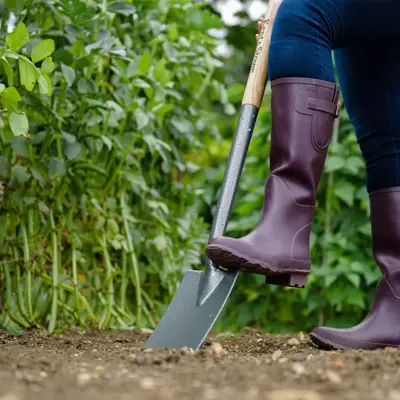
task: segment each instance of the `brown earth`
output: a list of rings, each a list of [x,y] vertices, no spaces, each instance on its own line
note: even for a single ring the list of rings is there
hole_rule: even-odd
[[[353,399],[400,400],[400,349],[387,349],[368,352],[360,351],[325,352],[314,347],[305,335],[281,336],[261,334],[250,329],[236,337],[211,337],[199,352],[192,352],[188,349],[181,351],[143,351],[142,345],[148,335],[140,332],[93,332],[71,331],[63,335],[51,336],[39,331],[28,331],[16,336],[6,332],[0,332],[0,400],[92,399],[189,400],[237,400],[241,399],[292,400]]]

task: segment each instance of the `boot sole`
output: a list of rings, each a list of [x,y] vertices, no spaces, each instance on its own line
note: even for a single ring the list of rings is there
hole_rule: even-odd
[[[390,344],[359,341],[347,338],[342,339],[348,344],[346,345],[335,343],[314,333],[310,333],[309,335],[312,342],[317,346],[322,349],[327,350],[372,350],[389,347],[398,348],[400,347],[400,345],[396,345]]]
[[[237,270],[241,272],[263,275],[266,277],[266,283],[281,286],[297,288],[304,288],[306,283],[308,272],[300,271],[291,271],[283,272],[277,268],[256,260],[248,260],[242,255],[236,254],[231,250],[223,249],[217,246],[209,245],[206,250],[207,257],[218,265],[224,268]]]
[[[325,350],[334,350],[347,349],[346,347],[335,344],[313,333],[310,333],[310,338],[313,343],[318,347]]]

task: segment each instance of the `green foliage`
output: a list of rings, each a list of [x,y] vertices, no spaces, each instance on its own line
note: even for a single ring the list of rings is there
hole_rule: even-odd
[[[51,332],[72,325],[91,326],[103,328],[153,326],[176,290],[183,271],[202,264],[200,256],[207,238],[206,226],[198,216],[198,199],[202,192],[194,184],[192,175],[200,169],[191,155],[204,148],[205,139],[218,135],[217,116],[213,109],[219,104],[210,100],[206,94],[214,87],[222,87],[221,61],[213,55],[216,42],[205,29],[222,26],[219,20],[205,5],[185,0],[133,1],[27,0],[23,1],[6,1],[2,18],[0,84],[1,109],[0,148],[0,181],[6,184],[4,197],[0,202],[0,261],[4,299],[2,326],[46,326]],[[18,21],[12,33],[6,34],[11,10]]]

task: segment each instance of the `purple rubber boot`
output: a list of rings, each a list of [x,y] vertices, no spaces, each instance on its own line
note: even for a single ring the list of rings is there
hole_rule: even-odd
[[[400,187],[396,187],[370,193],[372,237],[374,257],[384,275],[378,284],[375,299],[371,311],[361,323],[351,329],[338,329],[323,327],[315,328],[310,335],[313,342],[324,349],[374,349],[386,347],[400,347],[400,341],[400,228]]]
[[[270,177],[267,179],[262,217],[256,229],[246,236],[239,239],[224,237],[218,237],[212,240],[206,250],[207,257],[219,266],[267,276],[267,283],[297,287],[304,287],[310,268],[310,249],[309,240],[312,221],[315,209],[316,193],[325,162],[328,148],[332,134],[334,121],[339,113],[338,99],[339,95],[339,87],[333,83],[309,78],[282,78],[272,81],[272,124],[270,166]]]

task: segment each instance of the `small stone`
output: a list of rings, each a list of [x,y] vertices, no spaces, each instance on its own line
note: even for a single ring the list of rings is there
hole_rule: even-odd
[[[139,331],[141,333],[148,334],[152,334],[153,332],[153,330],[148,328],[140,328]]]
[[[182,355],[186,355],[193,354],[195,351],[191,348],[187,347],[183,347],[180,352],[181,352]]]
[[[149,378],[144,378],[140,383],[140,385],[143,389],[148,390],[150,390],[154,388],[155,386],[155,382],[153,378],[147,377]]]
[[[83,386],[87,385],[92,379],[93,377],[94,376],[88,373],[82,373],[78,375],[77,380],[78,385]]]
[[[339,384],[342,382],[342,378],[341,377],[337,372],[333,371],[326,371],[326,376],[329,381],[334,384]]]
[[[98,365],[97,367],[96,365],[96,370],[99,371],[103,371],[105,369],[103,365]]]
[[[278,359],[278,363],[282,364],[288,361],[289,360],[285,357],[281,357],[283,358]]]
[[[305,373],[305,368],[303,364],[299,363],[295,363],[292,365],[292,369],[294,373],[298,376],[304,375]]]
[[[146,363],[146,359],[143,357],[140,356],[136,357],[135,355],[135,360],[133,361],[135,361],[137,365],[142,365]]]
[[[388,395],[387,400],[400,400],[400,392],[396,390],[391,390]]]
[[[220,356],[226,353],[226,352],[220,343],[216,342],[214,342],[211,346],[211,350],[214,355],[219,356]]]
[[[143,350],[143,353],[149,353],[153,352],[153,349],[151,348],[147,348]]]
[[[281,350],[279,350],[275,351],[272,355],[272,359],[273,361],[277,361],[278,359],[282,357],[283,354]]]
[[[46,371],[41,371],[40,373],[40,377],[44,378],[48,377],[48,375]]]
[[[267,394],[267,399],[270,400],[322,400],[322,396],[318,392],[311,390],[284,389],[280,390],[276,390],[271,392]]]
[[[338,359],[334,361],[334,368],[337,369],[342,369],[344,368],[344,364],[342,360],[340,359]]]
[[[298,336],[301,342],[302,341],[306,341],[308,340],[306,336],[303,332],[300,332],[298,335]]]
[[[298,339],[294,338],[290,339],[287,343],[288,343],[288,345],[292,346],[296,346],[300,345],[300,343]]]
[[[309,354],[306,359],[307,361],[312,359],[313,357],[313,355],[311,354]]]

